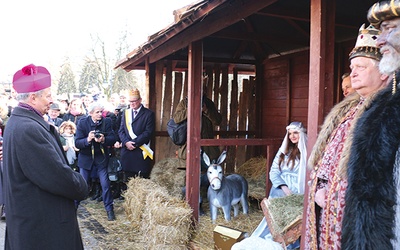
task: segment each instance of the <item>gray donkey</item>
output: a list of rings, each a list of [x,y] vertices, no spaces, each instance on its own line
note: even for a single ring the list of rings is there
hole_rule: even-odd
[[[239,202],[241,203],[244,214],[248,214],[248,184],[246,180],[243,176],[236,174],[232,174],[225,177],[223,174],[223,170],[220,164],[226,159],[226,151],[223,151],[216,162],[211,163],[209,158],[204,152],[203,157],[204,162],[208,165],[207,176],[210,184],[207,195],[209,203],[211,218],[214,224],[217,217],[218,207],[223,209],[225,221],[231,221],[231,205],[234,209],[234,218],[239,214]]]

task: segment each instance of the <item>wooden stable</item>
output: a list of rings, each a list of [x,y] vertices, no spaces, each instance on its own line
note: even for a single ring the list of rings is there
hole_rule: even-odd
[[[334,104],[341,100],[341,75],[348,71],[348,55],[355,43],[359,27],[366,22],[366,13],[375,0],[334,1],[328,0],[205,0],[196,2],[174,12],[176,21],[151,37],[146,42],[117,63],[116,68],[120,67],[126,70],[145,69],[149,106],[156,114],[156,135],[153,145],[156,156],[155,161],[170,157],[175,157],[177,147],[170,142],[166,132],[166,125],[179,101],[187,96],[188,100],[188,149],[186,165],[187,177],[187,189],[186,198],[194,212],[194,218],[198,221],[198,214],[200,146],[212,146],[228,147],[227,172],[232,171],[252,156],[262,155],[268,158],[267,170],[285,134],[285,126],[292,121],[300,121],[307,125],[309,153],[315,142],[319,127]],[[224,118],[222,123],[216,130],[215,139],[200,139],[201,101],[204,74],[207,75],[207,96],[213,99]],[[265,192],[269,192],[270,184]]]

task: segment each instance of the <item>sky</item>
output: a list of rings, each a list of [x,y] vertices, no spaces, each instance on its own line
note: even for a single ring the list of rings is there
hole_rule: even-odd
[[[115,51],[116,45],[123,32],[128,29],[130,51],[147,41],[147,37],[170,25],[174,20],[173,11],[183,7],[198,0],[71,0],[67,1],[47,0],[37,0],[33,1],[23,0],[9,0],[0,2],[0,83],[10,83],[15,72],[27,65],[32,63],[38,66],[46,66],[52,75],[58,73],[63,62],[68,57],[72,63],[82,63],[86,54],[90,53],[94,43],[92,37],[98,37],[104,41],[107,49]]]

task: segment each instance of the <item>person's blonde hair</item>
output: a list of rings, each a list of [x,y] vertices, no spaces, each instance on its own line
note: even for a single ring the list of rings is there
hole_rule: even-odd
[[[76,127],[75,123],[74,123],[71,121],[64,121],[59,127],[59,133],[62,134],[63,134],[66,128],[69,127],[70,127],[73,134],[77,133],[76,132]]]

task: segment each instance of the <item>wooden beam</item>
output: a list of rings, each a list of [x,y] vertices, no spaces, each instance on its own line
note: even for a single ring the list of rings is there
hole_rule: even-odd
[[[161,130],[161,125],[162,125],[161,121],[161,117],[162,103],[156,100],[160,100],[162,99],[163,87],[163,73],[164,65],[163,61],[158,61],[160,62],[155,63],[155,67],[154,71],[155,77],[155,90],[154,95],[152,92],[152,98],[151,98],[155,103],[155,109],[152,109],[155,111],[156,125],[156,130]]]
[[[257,60],[263,59],[267,56],[267,52],[265,51],[264,50],[260,41],[252,41],[252,47],[251,45],[249,46],[253,53],[254,58],[259,59]],[[248,33],[255,33],[254,25],[253,24],[250,18],[248,17],[249,18],[245,18],[245,26]]]
[[[282,141],[282,138],[271,138],[255,139],[235,138],[228,139],[230,138],[226,139],[201,139],[200,142],[201,146],[247,146],[249,145],[254,146],[258,146],[275,145],[278,141],[278,143]]]
[[[253,65],[256,63],[256,60],[246,59],[240,59],[228,58],[208,57],[204,57],[203,60],[203,62],[215,63],[225,63],[230,64],[228,63],[234,64]],[[174,55],[170,55],[166,57],[166,59],[171,60],[178,60],[184,62],[188,61],[186,56]]]
[[[188,93],[188,110],[187,144],[186,173],[186,199],[193,210],[193,217],[197,222],[199,219],[199,208],[200,186],[200,154],[201,124],[201,108],[202,86],[202,78],[203,60],[202,62],[203,52],[202,41],[191,42],[189,46],[189,61],[188,72],[189,76]]]
[[[300,26],[298,23],[290,19],[285,19],[285,21],[293,27],[298,31],[299,31],[299,33],[303,35],[303,37],[307,38],[307,40],[310,38],[310,34],[301,27]]]
[[[268,12],[258,12],[254,14],[265,16],[276,17],[276,18],[289,19],[296,21],[310,22],[310,20],[308,17],[304,16],[299,16],[299,14],[304,14],[301,12],[294,13],[290,13],[282,14],[284,13],[279,14],[273,10],[269,10]],[[359,27],[351,25],[340,23],[336,23],[335,26],[337,27],[341,27],[351,29],[359,29]]]
[[[156,110],[157,100],[157,98],[150,98],[150,93],[155,93],[156,97],[157,96],[156,77],[156,68],[155,64],[149,64],[147,59],[145,65],[146,72],[145,76],[146,78],[146,84],[148,92],[146,96],[146,100],[148,101],[149,109],[154,110]]]
[[[291,44],[303,45],[304,46],[308,45],[308,40],[309,36],[307,36],[307,39],[298,39],[293,36],[288,35],[290,34],[285,35],[281,33],[275,33],[271,32],[267,34],[263,34],[252,32],[248,32],[244,33],[228,31],[227,31],[222,30],[218,32],[211,35],[210,36],[210,37],[215,38],[227,39],[234,40],[252,42],[262,42],[266,43],[271,42],[283,42],[287,43],[289,40]],[[303,30],[302,35],[304,32]]]
[[[172,77],[173,72],[172,71],[172,60],[167,60],[166,63],[164,85],[163,90],[163,94],[162,111],[163,109],[161,120],[161,130],[167,130],[167,124],[171,117],[172,117],[171,113],[171,109],[173,105],[172,100],[173,100]],[[157,99],[160,100],[162,99]]]
[[[324,84],[324,101],[323,112],[324,118],[328,114],[336,102],[334,98],[335,88],[335,57],[336,59],[335,52],[336,54],[335,45],[335,28],[334,30],[335,22],[335,17],[334,13],[336,12],[336,1],[327,1],[327,9],[329,12],[326,17],[326,41],[324,45],[325,47],[325,70],[324,77],[325,75]]]
[[[309,76],[309,85],[308,118],[307,128],[308,132],[308,146],[307,151],[309,155],[316,140],[319,126],[323,121],[325,112],[333,106],[326,103],[331,101],[326,98],[332,94],[333,78],[334,38],[334,19],[336,10],[335,5],[335,1],[323,0],[311,0],[310,9],[311,16],[310,37],[310,53]],[[308,196],[309,186],[305,184],[305,191],[303,215],[302,235],[305,235],[306,229],[306,219],[308,203]],[[304,236],[301,241],[301,249],[305,248]],[[308,181],[309,175],[309,170],[306,175]],[[331,95],[330,100],[334,98]]]
[[[199,40],[235,23],[252,14],[268,6],[277,1],[278,0],[266,0],[262,1],[256,0],[250,0],[246,1],[238,0],[232,0],[222,3],[219,9],[204,15],[202,20],[187,27],[185,31],[177,34],[169,40],[158,47],[149,52],[150,62],[155,62],[180,49],[187,47],[190,42]]]
[[[291,82],[292,84],[291,78],[292,72],[291,67],[292,69],[292,63],[290,59],[289,58],[286,62],[286,68],[287,66],[286,75],[286,89],[287,93],[286,100],[286,124],[289,124],[291,121],[292,101],[292,91]]]

